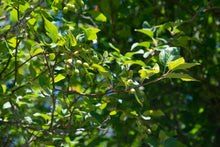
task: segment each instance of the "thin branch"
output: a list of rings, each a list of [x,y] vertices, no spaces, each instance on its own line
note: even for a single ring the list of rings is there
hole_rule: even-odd
[[[90,97],[99,96],[103,96],[109,94],[118,93],[122,93],[127,92],[132,88],[130,88],[123,90],[115,90],[109,91],[102,93],[98,93],[88,94],[75,91],[65,91],[61,89],[57,89],[57,87],[55,90],[65,93],[70,94],[77,94],[81,96],[86,96]],[[138,86],[137,87],[145,86],[150,84],[153,83],[154,83],[164,78],[170,71],[168,71],[168,72],[159,77],[152,81],[146,82],[148,83],[141,84]]]
[[[93,21],[91,17],[80,14],[79,16],[85,19],[91,20],[90,21],[93,25],[95,28],[99,28],[98,27],[94,21]]]
[[[10,55],[6,64],[2,71],[0,73],[0,78],[3,73],[4,73],[8,66],[11,60],[12,56]]]
[[[56,52],[55,58],[55,62],[52,68],[53,69],[50,69],[49,62],[46,56],[46,62],[50,72],[50,77],[52,78],[53,92],[51,96],[52,97],[53,105],[51,118],[51,122],[49,130],[53,130],[54,115],[56,106],[56,102],[55,91],[55,82],[54,73],[57,60],[57,54]]]
[[[24,62],[18,66],[16,67],[18,68],[16,68],[0,79],[0,81],[4,79],[13,73],[25,64],[33,58],[37,56],[45,54],[50,54],[55,52],[51,52],[49,53],[39,53],[35,55],[30,57]],[[57,51],[57,53],[58,53],[58,52]]]

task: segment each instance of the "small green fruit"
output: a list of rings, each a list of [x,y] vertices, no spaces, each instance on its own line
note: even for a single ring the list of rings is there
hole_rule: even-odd
[[[151,132],[152,134],[151,129],[147,129],[147,132],[150,136]]]
[[[81,60],[77,60],[76,63],[78,65],[82,65],[82,61]]]
[[[83,65],[85,68],[89,68],[89,64],[85,62],[84,61]]]
[[[74,72],[78,77],[79,74],[79,70],[77,69],[75,69]]]
[[[67,5],[67,8],[71,11],[75,11],[76,7],[75,9],[75,5],[70,4],[69,2]]]
[[[131,94],[134,94],[135,93],[135,89],[133,88],[131,88],[130,91]]]
[[[127,81],[128,85],[132,85],[133,81],[134,80],[130,79]]]
[[[63,8],[63,13],[67,13],[68,12],[68,8],[66,7]]]
[[[78,3],[80,7],[84,6],[84,2],[81,0],[79,0]]]
[[[79,56],[79,52],[77,51],[75,51],[74,54],[75,56]]]
[[[73,63],[72,59],[69,59],[66,61],[70,64],[72,64]]]

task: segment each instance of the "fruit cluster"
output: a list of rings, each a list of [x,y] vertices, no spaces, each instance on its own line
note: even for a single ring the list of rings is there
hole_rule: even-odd
[[[71,12],[75,12],[76,9],[80,9],[79,8],[84,6],[84,2],[81,0],[76,0],[72,1],[66,4],[66,5],[63,9],[63,13]]]

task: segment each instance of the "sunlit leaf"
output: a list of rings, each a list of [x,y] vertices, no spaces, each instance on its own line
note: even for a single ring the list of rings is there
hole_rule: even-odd
[[[185,63],[185,60],[182,58],[180,58],[176,60],[172,62],[171,62],[168,64],[169,70],[174,70],[183,69],[187,69],[197,65],[201,65],[198,63]]]
[[[12,22],[18,21],[18,13],[16,9],[12,9],[11,13],[10,14]]]
[[[54,41],[52,42],[57,42],[58,36],[58,30],[56,26],[44,17],[45,24],[45,28],[48,33],[49,37]]]
[[[115,110],[113,111],[112,111],[108,114],[110,115],[113,116],[111,115],[116,115],[117,113],[117,111]]]
[[[90,11],[88,12],[92,15],[93,19],[94,17],[96,21],[106,22],[107,20],[106,16],[102,13],[98,11]]]
[[[97,35],[96,35],[100,30],[101,29],[93,28],[89,27],[91,28],[86,29],[86,33],[88,41],[89,40],[96,40],[97,39]]]
[[[64,77],[66,76],[61,75],[63,74],[58,74],[54,79],[55,84],[56,83],[66,78]]]
[[[184,64],[185,62],[184,58],[183,57],[176,60],[169,63],[168,62],[168,66],[169,70],[172,70],[181,64]]]
[[[138,30],[134,30],[142,33],[143,33],[151,38],[153,38],[153,32],[149,29],[136,29]]]
[[[146,69],[142,68],[142,69],[138,71],[140,73],[141,79],[142,80],[146,78],[148,78],[154,75],[155,74],[159,73],[160,71],[159,65],[156,63],[152,69]]]
[[[131,61],[126,61],[122,64],[126,65],[129,64],[130,66],[134,64],[140,65],[144,67],[146,67],[146,65],[143,61],[139,60],[129,60]]]

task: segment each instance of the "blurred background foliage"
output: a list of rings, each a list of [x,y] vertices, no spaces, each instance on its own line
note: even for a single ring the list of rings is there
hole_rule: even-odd
[[[100,137],[102,133],[97,130],[92,130],[87,134],[77,129],[78,137],[69,135],[64,141],[69,142],[73,140],[72,145],[78,141],[85,140],[77,145],[100,146],[159,146],[161,143],[164,146],[220,146],[220,93],[219,89],[220,73],[220,4],[219,0],[186,0],[188,1],[179,0],[84,0],[84,6],[79,6],[75,5],[76,8],[71,8],[65,9],[67,1],[63,0],[48,0],[43,3],[44,11],[51,11],[51,17],[46,14],[41,14],[50,21],[53,21],[55,25],[59,27],[59,33],[65,33],[70,27],[79,28],[74,35],[79,34],[89,26],[98,28],[102,31],[98,34],[97,42],[87,41],[83,47],[94,47],[98,53],[102,54],[106,51],[112,51],[112,46],[118,48],[122,54],[131,51],[131,47],[134,43],[149,40],[147,36],[135,31],[135,29],[150,28],[167,23],[179,22],[178,29],[174,26],[171,30],[161,31],[160,34],[167,42],[170,46],[176,46],[181,48],[181,54],[187,62],[198,62],[202,64],[187,71],[200,82],[184,82],[179,79],[165,79],[156,83],[148,85],[144,88],[145,98],[143,109],[133,98],[135,96],[122,93],[108,96],[112,99],[113,106],[106,106],[114,113],[112,107],[118,107],[118,111],[116,115],[112,113],[111,122],[111,129],[103,133],[108,137]],[[148,139],[142,140],[144,132],[146,127],[133,117],[128,117],[126,121],[119,121],[125,119],[125,114],[129,111],[134,114],[148,110],[146,113],[158,112],[152,118],[150,123],[152,131],[148,130]],[[42,36],[46,32],[43,19],[37,14],[44,13],[37,10],[34,17],[39,23],[37,29],[31,27],[28,37],[36,42],[44,40]],[[13,10],[5,10],[11,7],[6,7],[5,4],[12,4],[17,5],[15,0],[6,0],[1,2],[1,28],[18,20],[12,17],[9,21],[6,19],[12,16]],[[94,110],[90,115],[101,122],[106,119],[110,111],[105,111],[100,115]],[[39,101],[37,110],[41,109],[42,111],[49,112],[43,101]],[[9,139],[4,130],[0,132],[2,143]],[[28,0],[29,5],[35,5],[39,2],[34,0]],[[87,99],[88,105],[97,103],[91,99]],[[76,128],[80,126],[80,121],[75,120]],[[125,103],[118,102],[118,98],[124,98]],[[43,32],[36,35],[32,33],[32,29],[38,32]],[[1,130],[5,127],[4,123],[0,122]],[[139,55],[135,55],[135,59],[143,59]],[[87,109],[83,107],[84,110],[77,110],[79,114]],[[7,54],[1,54],[1,58],[5,58]],[[1,116],[5,113],[6,110],[1,110]],[[35,69],[38,62],[39,61],[34,61]],[[93,106],[88,106],[93,111]],[[20,17],[24,13],[20,11]],[[48,140],[40,140],[45,143]],[[10,140],[14,143],[19,141]],[[144,121],[146,126],[150,125]],[[1,33],[5,31],[2,28]],[[113,68],[117,68],[113,64]],[[3,105],[5,101],[0,103]],[[99,103],[102,100],[98,99]],[[151,60],[158,60],[157,58]],[[1,92],[4,91],[2,87]],[[17,137],[8,135],[11,137]]]

